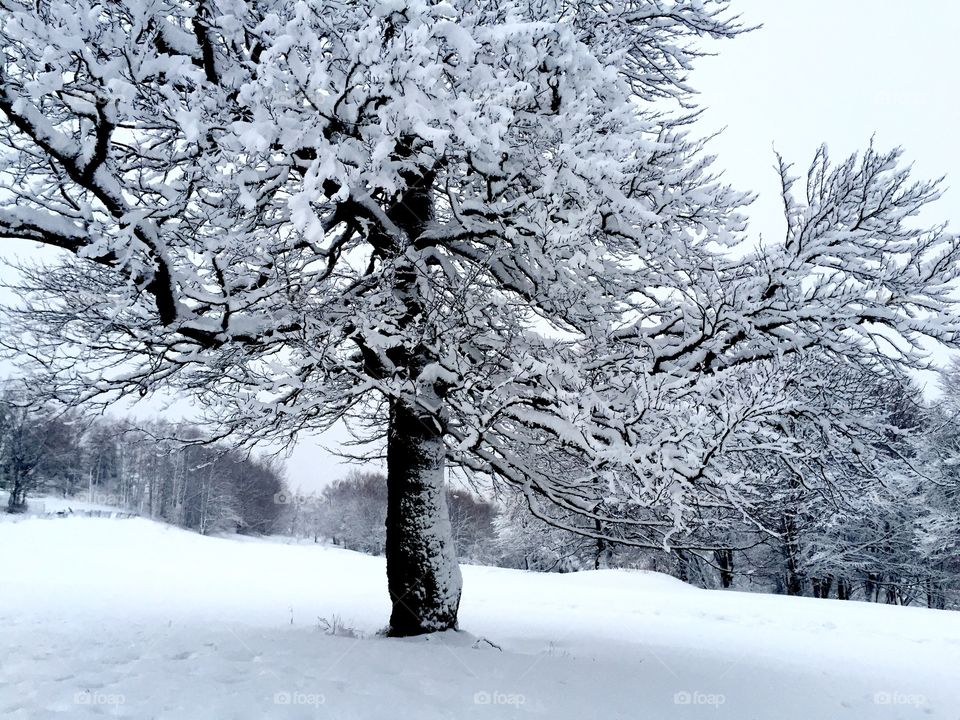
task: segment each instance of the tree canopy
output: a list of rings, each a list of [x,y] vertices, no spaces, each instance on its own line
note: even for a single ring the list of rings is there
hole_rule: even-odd
[[[35,358],[47,392],[72,401],[99,401],[171,386],[205,403],[223,434],[274,441],[355,417],[384,419],[397,499],[392,511],[420,541],[393,546],[452,562],[439,479],[446,463],[518,489],[540,517],[574,516],[576,530],[652,546],[682,541],[689,519],[706,506],[748,508],[749,457],[758,450],[809,460],[809,433],[847,439],[862,422],[820,372],[884,374],[890,366],[920,366],[925,338],[956,347],[958,327],[950,293],[960,265],[957,237],[915,224],[919,211],[939,196],[938,184],[912,180],[897,151],[868,150],[835,164],[821,149],[801,183],[779,162],[787,233],[762,244],[749,235],[742,212],[749,197],[722,184],[694,131],[695,108],[688,79],[701,37],[730,38],[743,29],[723,1],[466,0],[177,1],[1,0],[0,110],[9,121],[0,131],[0,237],[32,240],[70,252],[54,266],[22,268],[22,306],[3,321],[8,349]]]

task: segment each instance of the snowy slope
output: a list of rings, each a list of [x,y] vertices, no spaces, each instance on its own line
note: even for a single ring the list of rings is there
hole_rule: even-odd
[[[231,718],[600,718],[776,720],[960,719],[960,613],[694,589],[663,575],[618,571],[552,575],[466,566],[461,622],[466,632],[403,641],[373,637],[389,613],[383,560],[311,544],[204,537],[140,519],[40,518],[0,524],[4,564],[0,577],[0,718],[105,717],[223,720]],[[366,638],[326,635],[317,619],[336,617]]]

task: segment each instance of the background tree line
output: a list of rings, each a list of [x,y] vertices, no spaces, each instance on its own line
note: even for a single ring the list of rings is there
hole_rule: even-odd
[[[254,533],[273,533],[281,507],[274,500],[285,488],[279,466],[215,444],[203,443],[199,428],[162,421],[135,423],[129,420],[90,416],[22,405],[8,393],[0,396],[0,487],[8,492],[7,510],[14,513],[26,511],[31,496],[50,495],[108,505],[205,533],[227,531]]]
[[[386,510],[387,478],[381,472],[353,471],[345,477],[330,484],[317,494],[289,494],[284,499],[285,511],[282,521],[283,531],[298,537],[312,537],[315,541],[326,540],[344,548],[377,555],[384,555],[386,539]],[[496,541],[495,522],[500,510],[498,504],[484,499],[465,489],[446,487],[446,499],[458,556],[468,562],[479,564],[501,564]]]
[[[748,465],[763,481],[764,493],[748,498],[752,511],[749,518],[721,506],[703,505],[688,548],[652,549],[610,539],[611,528],[600,528],[602,537],[588,537],[563,528],[572,519],[557,515],[542,519],[529,514],[524,496],[498,489],[480,494],[449,486],[445,494],[458,556],[470,562],[554,573],[606,568],[633,568],[666,572],[694,585],[943,608],[960,608],[960,389],[960,364],[944,374],[941,398],[934,404],[924,402],[920,389],[902,378],[885,383],[853,382],[856,378],[824,375],[824,391],[846,392],[851,409],[861,413],[870,431],[841,447],[810,434],[806,439],[805,457],[755,452]],[[202,439],[201,429],[159,421],[140,423],[23,407],[9,394],[0,397],[0,486],[9,493],[8,510],[23,511],[29,496],[50,494],[107,504],[205,533],[223,531],[288,534],[380,556],[385,550],[386,476],[357,470],[313,495],[292,494],[285,484],[280,467],[213,444],[182,442]],[[875,462],[859,462],[868,454]]]
[[[573,519],[559,514],[543,519],[530,515],[523,495],[499,492],[490,501],[460,488],[446,490],[458,555],[468,562],[550,572],[562,572],[606,568],[632,568],[665,572],[698,586],[941,608],[960,608],[960,425],[960,365],[944,375],[942,397],[935,403],[924,402],[921,390],[902,376],[879,382],[823,372],[823,391],[846,395],[850,410],[862,414],[862,433],[839,446],[832,437],[807,434],[803,456],[754,452],[748,465],[763,481],[764,492],[745,499],[753,510],[749,517],[720,506],[703,505],[688,548],[657,549],[633,546],[608,537],[612,528],[600,528],[600,537],[589,537],[564,529]],[[291,496],[282,523],[285,533],[329,541],[348,549],[383,555],[386,478],[378,473],[355,472],[313,496]]]
[[[925,402],[921,390],[904,377],[893,376],[885,382],[867,382],[855,376],[830,374],[821,367],[823,390],[841,396],[849,411],[863,418],[843,443],[826,433],[807,432],[802,452],[754,452],[742,464],[764,482],[741,484],[761,489],[741,500],[751,508],[748,515],[706,502],[697,508],[697,520],[686,548],[661,550],[634,547],[604,538],[579,537],[525,513],[522,500],[506,505],[496,518],[497,543],[508,552],[499,561],[510,566],[562,571],[606,567],[627,567],[664,571],[696,585],[819,597],[945,608],[960,608],[960,403],[960,363],[944,374],[941,397],[934,403]],[[554,516],[549,519],[562,526],[568,518]]]

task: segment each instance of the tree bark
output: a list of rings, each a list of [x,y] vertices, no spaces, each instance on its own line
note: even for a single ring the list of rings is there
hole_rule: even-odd
[[[386,526],[386,554],[388,586],[392,604],[389,632],[390,636],[408,636],[456,628],[462,581],[457,562],[444,485],[445,451],[442,433],[435,418],[394,400],[390,409],[387,455],[388,473],[388,496]]]
[[[599,570],[607,564],[606,562],[609,551],[606,541],[601,537],[596,538],[596,550],[594,562],[594,570]],[[602,534],[603,529],[601,521],[599,519],[595,519],[595,529],[599,535]]]
[[[690,576],[689,567],[690,563],[687,554],[684,550],[675,550],[677,574],[678,578],[679,579],[684,582],[690,582]]]
[[[8,500],[8,505],[7,509],[9,513],[22,513],[26,512],[26,483],[19,477],[15,477]]]
[[[732,587],[734,579],[734,561],[732,549],[714,550],[714,557],[720,572],[721,586],[725,589]]]
[[[811,581],[813,593],[814,597],[822,599],[828,599],[832,586],[833,580],[832,576],[828,575],[822,578],[812,578]]]
[[[800,572],[797,561],[799,550],[795,525],[793,519],[784,515],[782,519],[782,551],[786,562],[785,585],[787,595],[800,597],[803,593],[803,578]]]
[[[839,578],[837,582],[837,600],[850,600],[852,591],[852,585],[850,581],[844,578]]]

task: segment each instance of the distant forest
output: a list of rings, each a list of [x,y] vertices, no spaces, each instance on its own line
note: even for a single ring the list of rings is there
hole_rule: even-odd
[[[158,420],[145,423],[26,408],[7,398],[0,398],[0,486],[8,492],[7,512],[26,512],[31,495],[49,494],[110,506],[208,534],[214,532],[274,533],[282,508],[274,499],[285,490],[280,466],[222,446],[203,443],[200,429]],[[182,442],[187,437],[197,442]]]

